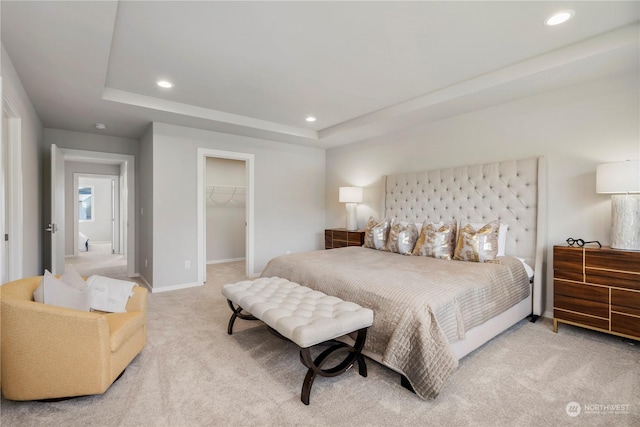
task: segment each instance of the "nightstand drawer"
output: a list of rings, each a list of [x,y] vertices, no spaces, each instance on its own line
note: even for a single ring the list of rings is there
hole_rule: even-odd
[[[607,303],[593,301],[571,297],[563,295],[554,295],[554,308],[568,310],[609,319],[609,304]]]
[[[554,280],[554,296],[562,295],[580,299],[582,299],[599,302],[607,304],[609,303],[609,288],[597,286],[593,286],[581,283],[567,282],[559,280]]]
[[[332,248],[333,242],[332,232],[329,230],[325,230],[325,249],[329,249]]]
[[[611,331],[612,331],[636,337],[640,337],[640,317],[636,317],[615,313],[611,313]]]
[[[325,249],[340,248],[350,246],[363,246],[364,240],[365,230],[357,230],[351,231],[344,229],[325,229]]]
[[[337,240],[348,241],[349,233],[348,231],[342,231],[334,230],[333,233],[333,237],[334,241]]]
[[[559,320],[563,320],[579,324],[593,327],[605,330],[609,330],[609,323],[608,319],[597,318],[579,314],[580,313],[566,312],[558,309],[554,309],[554,318]]]
[[[344,240],[340,240],[334,239],[332,248],[338,248],[345,247],[349,246],[348,241]]]

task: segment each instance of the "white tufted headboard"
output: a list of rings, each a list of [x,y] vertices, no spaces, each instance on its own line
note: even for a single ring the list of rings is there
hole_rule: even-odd
[[[385,177],[385,217],[419,223],[427,221],[461,220],[467,218],[470,222],[479,223],[498,219],[509,226],[505,254],[522,258],[535,269],[533,307],[534,314],[542,314],[542,267],[545,230],[544,212],[546,212],[545,199],[546,189],[544,157],[527,159],[412,173],[390,175]]]

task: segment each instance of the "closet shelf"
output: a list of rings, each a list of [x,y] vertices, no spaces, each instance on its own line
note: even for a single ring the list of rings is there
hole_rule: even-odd
[[[242,186],[232,186],[210,185],[206,187],[207,201],[220,205],[225,205],[231,203],[245,203],[246,187]]]

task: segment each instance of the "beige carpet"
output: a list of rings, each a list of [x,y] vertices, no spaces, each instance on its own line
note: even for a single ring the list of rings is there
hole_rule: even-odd
[[[368,360],[369,376],[362,379],[354,369],[334,379],[318,378],[313,386],[310,406],[303,405],[298,398],[305,371],[295,347],[276,338],[257,322],[237,321],[235,335],[227,336],[226,329],[230,312],[219,290],[222,284],[242,278],[243,262],[209,266],[209,282],[204,287],[150,295],[148,310],[148,345],[122,376],[104,395],[85,397],[54,403],[1,401],[0,424],[4,426],[322,426],[349,425],[390,426],[581,426],[590,425],[640,426],[640,345],[633,346],[618,338],[568,326],[561,326],[558,334],[553,334],[549,320],[532,324],[524,320],[463,360],[437,400],[423,401],[400,386],[398,374]],[[579,403],[581,413],[575,417],[567,416],[566,407],[571,402]]]

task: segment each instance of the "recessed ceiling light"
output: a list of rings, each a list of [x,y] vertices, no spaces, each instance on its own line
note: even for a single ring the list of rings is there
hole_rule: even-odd
[[[172,88],[173,86],[174,85],[170,82],[165,80],[159,80],[158,82],[157,80],[157,85],[163,88]]]
[[[558,25],[567,21],[573,17],[575,13],[573,10],[564,10],[556,13],[548,17],[543,23],[547,26],[553,26]]]
[[[316,118],[312,116],[308,116],[306,119],[307,122],[315,122],[316,120]]]
[[[96,129],[100,130],[104,130],[106,129],[106,125],[101,123],[97,123],[94,125]]]

